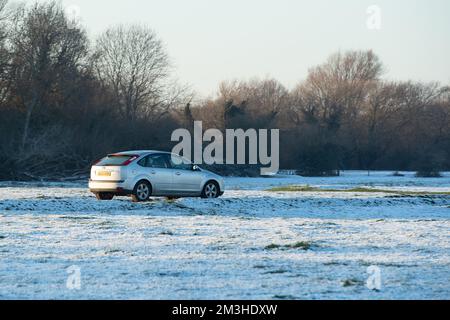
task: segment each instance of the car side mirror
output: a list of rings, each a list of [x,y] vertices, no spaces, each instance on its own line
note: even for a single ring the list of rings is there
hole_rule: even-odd
[[[193,165],[192,168],[193,171],[200,171],[200,169],[197,165]]]

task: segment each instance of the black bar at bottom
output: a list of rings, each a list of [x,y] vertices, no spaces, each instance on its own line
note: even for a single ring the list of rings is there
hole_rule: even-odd
[[[72,317],[100,316],[111,315],[128,319],[135,314],[141,319],[195,320],[224,319],[230,320],[237,319],[309,319],[319,317],[329,317],[344,316],[349,319],[353,317],[360,319],[379,317],[385,317],[391,314],[391,309],[395,308],[403,316],[413,315],[417,317],[422,314],[428,316],[440,311],[448,311],[449,301],[249,301],[239,300],[237,301],[0,301],[0,308],[4,314],[9,310],[16,317],[24,313],[30,313],[34,316],[56,316],[60,319],[68,315]]]

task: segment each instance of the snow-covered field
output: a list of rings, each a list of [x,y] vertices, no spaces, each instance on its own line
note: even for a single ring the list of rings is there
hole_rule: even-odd
[[[334,178],[303,178],[294,176],[271,178],[226,178],[228,189],[223,198],[207,201],[200,199],[182,199],[174,201],[159,199],[143,204],[132,203],[127,197],[108,202],[99,202],[87,191],[85,183],[0,183],[0,299],[299,299],[450,299],[450,195],[425,193],[450,192],[450,173],[439,179],[416,179],[411,172],[402,177],[393,177],[390,172],[344,172],[343,176]],[[308,185],[324,189],[344,190],[328,192],[268,192],[269,188],[287,185]],[[373,291],[366,287],[368,266],[377,266],[381,272],[381,290]],[[73,291],[67,287],[68,269],[71,265],[80,269],[81,288]],[[355,187],[364,187],[403,191],[399,194],[377,192],[344,192]],[[410,196],[403,194],[410,191],[416,193]]]

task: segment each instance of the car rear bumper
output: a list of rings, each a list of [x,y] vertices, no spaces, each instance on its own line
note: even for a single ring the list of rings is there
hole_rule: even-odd
[[[104,192],[113,193],[119,195],[128,195],[132,193],[132,191],[126,189],[123,181],[106,181],[90,180],[89,183],[89,188],[91,192],[95,193]]]

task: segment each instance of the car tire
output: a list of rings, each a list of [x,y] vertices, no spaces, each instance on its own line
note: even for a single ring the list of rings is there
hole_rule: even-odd
[[[144,180],[142,180],[137,183],[135,187],[131,196],[133,202],[143,202],[148,201],[151,195],[152,191],[152,189],[150,183]]]
[[[114,198],[114,194],[113,193],[105,192],[98,192],[100,193],[95,193],[96,198],[99,200],[104,201],[108,201],[113,199]]]
[[[201,197],[205,199],[214,199],[219,197],[220,195],[220,188],[217,182],[213,181],[210,181],[205,184],[205,185],[202,192]]]

